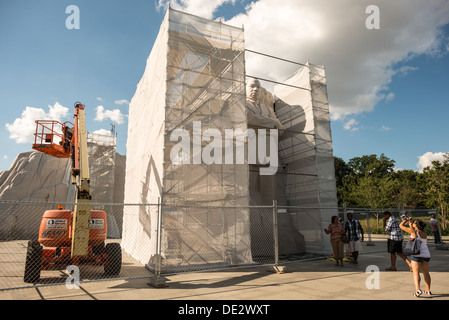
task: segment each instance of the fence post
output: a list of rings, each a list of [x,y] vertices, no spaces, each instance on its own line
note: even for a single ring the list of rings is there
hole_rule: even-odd
[[[370,221],[370,210],[367,210],[366,216],[367,222],[368,241],[367,243],[366,241],[366,246],[375,246],[375,244],[372,240],[371,236]]]
[[[274,265],[267,271],[269,271],[280,274],[281,273],[285,273],[286,269],[285,266],[279,266],[279,247],[278,226],[278,207],[277,200],[273,200],[273,210],[272,208],[273,216],[273,226],[274,248],[274,256],[275,254],[274,260],[275,258]]]
[[[161,254],[162,232],[162,210],[163,204],[160,198],[158,196],[157,211],[157,227],[156,234],[157,232],[156,239],[156,258],[155,275],[150,278],[150,282],[147,284],[156,288],[160,288],[167,287],[166,282],[166,278],[161,276],[161,266],[162,258]]]
[[[278,217],[277,215],[278,211],[277,204],[277,200],[273,200],[273,230],[274,240],[275,266],[277,269],[279,262],[279,246],[278,227]]]
[[[162,202],[160,198],[158,197],[157,218],[157,258],[158,256],[157,263],[157,277],[160,277],[161,273],[161,252],[162,232],[162,227],[161,229],[162,223]]]

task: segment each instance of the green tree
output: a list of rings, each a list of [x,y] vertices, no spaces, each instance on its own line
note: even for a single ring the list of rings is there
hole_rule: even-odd
[[[398,190],[396,190],[395,195],[394,202],[394,206],[401,209],[413,209],[423,205],[423,192],[421,187],[420,178],[421,174],[419,172],[411,170],[400,170],[393,173],[392,175],[397,181]]]
[[[373,208],[388,208],[394,206],[394,201],[398,188],[398,180],[388,175],[381,177],[374,175],[367,175],[358,179],[358,183],[353,189],[352,195],[354,198],[358,206]]]
[[[344,201],[347,197],[348,191],[346,186],[347,184],[345,181],[352,175],[352,171],[348,164],[341,158],[337,157],[334,157],[335,174],[336,182],[337,193],[338,203],[339,206],[343,206]]]
[[[346,165],[343,160],[339,159],[336,163],[336,172],[338,172],[337,185],[337,192],[339,199],[339,205],[345,203],[349,206],[373,207],[389,207],[392,199],[391,194],[394,190],[396,184],[395,180],[390,177],[394,167],[395,161],[387,157],[383,153],[379,156],[372,154],[350,159]]]
[[[425,204],[430,207],[438,208],[438,213],[443,229],[446,229],[447,225],[448,212],[449,208],[449,153],[446,153],[443,161],[433,161],[432,165],[423,169],[423,180],[425,184]]]
[[[349,166],[343,159],[338,157],[334,157],[335,175],[337,187],[343,185],[343,180],[351,175],[352,171],[352,170]]]
[[[355,176],[359,177],[363,177],[367,175],[374,175],[378,177],[382,177],[393,172],[395,163],[395,161],[387,157],[383,153],[379,157],[373,153],[372,155],[365,155],[361,157],[355,157],[349,160],[348,165],[353,172]]]

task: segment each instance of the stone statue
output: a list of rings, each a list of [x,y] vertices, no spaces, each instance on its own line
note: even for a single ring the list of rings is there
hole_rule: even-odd
[[[285,129],[280,121],[276,116],[274,112],[274,98],[272,94],[262,87],[258,79],[248,78],[246,88],[246,101],[248,128],[257,129],[263,128],[272,129]],[[262,165],[258,163],[256,164],[250,164],[250,205],[271,205],[274,199],[283,198],[278,194],[283,192],[283,187],[279,185],[283,180],[278,178],[276,173],[272,175],[260,175],[259,172]],[[270,150],[270,142],[267,140],[266,150]]]
[[[247,82],[246,91],[246,101],[248,124],[250,126],[270,128],[282,129],[284,128],[282,124],[276,116],[274,112],[274,99],[272,94],[265,89],[261,87],[259,80],[250,78]]]

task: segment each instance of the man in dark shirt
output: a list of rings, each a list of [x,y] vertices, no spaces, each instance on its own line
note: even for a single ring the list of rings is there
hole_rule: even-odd
[[[358,220],[353,219],[352,213],[347,213],[347,220],[344,224],[344,228],[349,240],[348,248],[350,252],[352,252],[353,261],[351,263],[357,264],[358,255],[361,250],[361,244],[364,240],[364,232],[362,227]]]

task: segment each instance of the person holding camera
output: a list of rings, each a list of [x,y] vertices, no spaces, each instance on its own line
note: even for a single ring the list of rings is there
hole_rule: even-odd
[[[430,287],[431,283],[431,279],[429,271],[430,252],[427,243],[427,234],[424,230],[426,225],[422,220],[413,221],[411,217],[402,221],[400,225],[401,229],[410,234],[410,239],[419,239],[421,242],[420,250],[418,255],[411,255],[411,261],[413,273],[413,277],[415,286],[415,292],[414,296],[418,297],[423,293],[420,288],[420,283],[421,279],[419,273],[420,269],[422,271],[426,287],[424,294],[431,295]],[[408,222],[409,227],[404,226]]]

